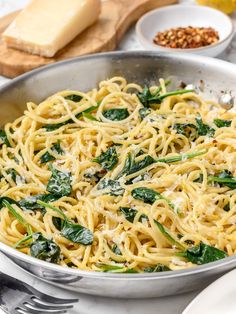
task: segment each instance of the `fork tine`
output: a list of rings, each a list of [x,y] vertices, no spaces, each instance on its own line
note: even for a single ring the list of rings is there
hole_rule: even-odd
[[[68,312],[65,310],[52,310],[48,308],[49,309],[41,309],[34,307],[36,308],[25,306],[27,305],[23,305],[18,308],[17,309],[19,313],[36,314],[64,314]],[[19,312],[19,310],[23,310],[23,312]]]
[[[76,303],[80,300],[76,299],[66,299],[56,298],[42,293],[38,293],[38,294],[39,295],[35,296],[32,297],[37,299],[37,301],[41,301],[49,303],[53,303],[54,305],[57,304],[69,304]]]
[[[35,299],[31,299],[31,301],[28,301],[24,303],[24,305],[28,305],[42,309],[48,309],[48,308],[57,310],[61,310],[73,308],[73,305],[69,304],[57,304],[57,305],[50,303],[44,302],[40,300],[40,303],[39,300],[35,301]]]

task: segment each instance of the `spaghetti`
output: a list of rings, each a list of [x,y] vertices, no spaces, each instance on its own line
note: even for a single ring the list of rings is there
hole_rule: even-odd
[[[236,115],[234,111],[223,109],[219,104],[203,99],[193,91],[183,90],[168,92],[168,82],[161,79],[160,86],[142,87],[133,83],[129,84],[121,76],[100,82],[98,88],[85,93],[77,91],[62,91],[50,97],[38,105],[29,101],[23,116],[8,124],[0,134],[0,241],[25,253],[47,261],[58,263],[63,266],[92,271],[135,272],[147,272],[183,269],[213,261],[235,253],[236,249],[236,178]]]

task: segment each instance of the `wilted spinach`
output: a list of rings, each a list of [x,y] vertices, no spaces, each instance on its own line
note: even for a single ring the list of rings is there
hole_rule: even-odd
[[[48,152],[45,152],[40,158],[40,160],[41,164],[46,163],[50,161],[55,161],[53,160],[57,159]],[[64,152],[61,147],[60,145],[60,141],[58,139],[57,143],[54,144],[51,148],[52,151],[57,153],[58,154],[62,155],[63,153],[64,155]]]
[[[159,230],[170,244],[171,244],[182,250],[186,248],[179,242],[173,238],[163,225],[156,220],[154,220],[154,222],[157,226]]]
[[[147,86],[146,85],[143,89],[143,91],[137,95],[140,101],[143,105],[145,107],[149,107],[154,104],[160,104],[164,98],[175,95],[185,94],[186,93],[193,92],[193,90],[185,90],[185,89],[168,92],[164,94],[160,94],[161,88],[162,87],[158,87],[155,92],[155,93],[152,94]]]
[[[150,273],[155,272],[171,271],[171,269],[165,265],[159,263],[155,266],[151,266],[144,268],[144,270],[142,271]]]
[[[197,133],[197,128],[194,124],[190,123],[184,123],[182,124],[175,124],[173,128],[175,129],[177,133],[186,136],[188,138],[192,138],[196,137]]]
[[[105,194],[109,194],[115,196],[123,195],[124,191],[125,191],[124,188],[121,187],[119,181],[114,180],[106,178],[99,182],[99,183],[97,187],[98,190],[105,190]]]
[[[17,202],[16,202],[11,199],[5,197],[2,201],[2,207],[5,206],[9,211],[18,221],[21,224],[26,228],[28,235],[30,235],[32,234],[32,230],[31,227],[25,220],[14,208],[11,204],[15,204],[18,205]],[[9,201],[10,199],[11,203]]]
[[[100,263],[96,263],[96,266],[102,270],[100,271],[106,272],[110,272],[127,273],[138,273],[135,269],[131,269],[125,268],[125,264],[124,266],[121,266],[113,264],[114,265],[110,264]]]
[[[123,213],[125,217],[129,222],[133,223],[135,217],[137,213],[137,210],[133,208],[125,207],[120,207],[119,210]]]
[[[18,203],[20,207],[24,210],[29,210],[34,211],[39,210],[44,215],[45,213],[45,207],[37,203],[38,200],[40,200],[44,202],[53,202],[59,199],[61,197],[51,194],[37,194],[39,195],[30,196],[26,198],[19,201]]]
[[[224,258],[228,256],[226,252],[209,245],[205,244],[201,241],[200,244],[196,246],[192,247],[188,249],[182,254],[180,255],[186,257],[189,261],[195,264],[200,265],[219,260]]]
[[[124,175],[129,175],[137,172],[143,169],[156,162],[157,161],[150,156],[151,155],[147,155],[141,160],[136,162],[131,154],[132,153],[129,153],[126,158],[124,167],[121,172],[117,175],[117,178],[119,178]]]
[[[53,124],[48,124],[42,127],[46,129],[46,131],[53,131],[65,125],[70,124],[75,122],[71,119],[70,119],[66,121],[61,123]],[[99,107],[100,103],[99,102],[96,106],[92,106],[77,114],[76,117],[78,119],[82,117],[83,115],[83,113],[89,113],[95,110]]]
[[[218,176],[209,176],[208,178],[208,182],[216,182],[220,184],[220,186],[226,186],[232,189],[236,189],[236,178],[234,177],[233,176],[231,172],[227,170],[223,170]]]
[[[49,180],[47,186],[47,191],[52,194],[55,195],[62,197],[63,196],[67,196],[71,194],[72,190],[72,182],[71,173],[67,172],[62,172],[55,168],[51,168],[52,172],[51,178]]]
[[[18,173],[14,168],[10,168],[6,170],[6,173],[11,176],[12,180],[16,183],[16,177],[20,175]]]
[[[0,130],[0,148],[4,143],[7,147],[11,147],[10,143],[8,139],[5,131],[4,130]]]
[[[62,235],[67,239],[75,243],[79,243],[85,245],[91,245],[93,242],[93,234],[88,228],[84,227],[77,223],[75,223],[67,218],[67,216],[58,208],[44,202],[38,200],[38,204],[44,206],[45,208],[49,208],[58,213],[62,218],[62,223],[61,221],[59,226],[59,220],[57,220],[57,225],[56,227],[60,226],[59,229],[60,230]]]
[[[226,127],[230,127],[232,122],[233,121],[228,120],[216,119],[214,119],[214,124],[219,128]]]
[[[82,115],[83,117],[88,119],[92,121],[98,121],[93,115],[89,113],[83,112]]]
[[[177,208],[175,206],[171,201],[158,192],[148,188],[144,187],[139,187],[137,188],[136,188],[131,191],[131,195],[136,199],[142,200],[145,203],[152,204],[157,200],[161,199],[166,201],[167,203],[172,209],[177,211],[177,213],[180,213],[180,210]]]
[[[64,97],[66,100],[70,100],[74,102],[79,102],[84,98],[81,96],[76,94],[72,94]]]
[[[194,182],[198,183],[202,183],[203,181],[203,174],[201,173],[198,178],[193,181]]]
[[[41,260],[42,260],[53,263],[58,263],[60,258],[60,253],[61,251],[59,246],[52,240],[50,240],[46,238],[40,233],[34,233],[32,236],[32,240],[33,240],[30,246],[30,252],[31,256],[32,256]]]
[[[134,160],[130,167],[126,173],[128,175],[135,173],[143,169],[156,162],[156,160],[152,157],[149,155],[145,156],[142,160],[135,162]]]
[[[120,207],[119,210],[123,213],[125,217],[129,222],[133,223],[135,217],[137,213],[137,210],[133,208],[125,207]],[[148,217],[144,214],[143,213],[140,217],[139,221],[142,221],[142,219],[148,220]]]
[[[111,248],[112,251],[117,255],[122,255],[122,253],[119,248],[116,244],[113,244]]]
[[[144,107],[139,109],[139,113],[141,120],[142,120],[152,112],[152,109],[150,108]]]
[[[137,162],[134,161],[134,158],[131,153],[128,154],[125,163],[124,167],[121,172],[117,175],[116,179],[118,179],[123,176],[126,175],[132,174],[145,168],[154,163],[161,162],[165,163],[169,163],[176,162],[193,158],[202,155],[206,153],[206,149],[201,151],[195,152],[187,154],[181,154],[176,156],[168,157],[164,158],[154,159],[149,155],[148,155],[143,159]]]
[[[11,198],[4,196],[2,197],[0,197],[0,210],[5,206],[4,203],[4,201],[6,201],[10,204],[14,204],[18,205],[18,202],[17,202]]]
[[[215,129],[211,127],[206,124],[203,123],[202,118],[200,115],[196,118],[197,127],[198,131],[198,135],[202,136],[206,136],[206,135],[210,137],[213,137],[215,133]]]
[[[120,121],[126,119],[129,115],[129,113],[127,108],[115,108],[111,109],[108,109],[103,111],[102,113],[105,118],[110,120],[113,121]]]
[[[114,146],[109,148],[108,149],[107,151],[102,153],[102,154],[94,159],[93,160],[93,161],[98,163],[101,164],[102,168],[106,170],[112,170],[118,162],[118,155],[116,151],[116,149]]]

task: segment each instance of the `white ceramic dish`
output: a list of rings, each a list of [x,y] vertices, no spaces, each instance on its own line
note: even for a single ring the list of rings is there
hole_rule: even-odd
[[[236,268],[234,270],[228,273],[217,280],[201,292],[187,307],[182,314],[197,314],[201,313],[214,314],[236,314],[236,297],[235,299],[236,291]]]
[[[145,49],[167,52],[183,52],[194,53],[202,55],[214,57],[222,53],[229,45],[234,35],[234,26],[231,20],[228,16],[217,10],[208,7],[193,5],[176,5],[172,6],[169,6],[159,9],[154,10],[144,15],[138,22],[136,26],[136,32],[139,40]],[[157,32],[168,30],[168,29],[178,27],[188,27],[186,26],[201,27],[211,27],[219,32],[220,41],[215,44],[201,48],[187,49],[178,49],[162,47],[153,43],[153,39]]]

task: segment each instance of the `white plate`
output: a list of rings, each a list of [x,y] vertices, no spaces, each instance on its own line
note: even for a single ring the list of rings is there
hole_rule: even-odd
[[[186,4],[184,5],[174,5],[165,7],[151,11],[143,16],[136,25],[136,33],[139,40],[144,48],[153,50],[171,52],[183,52],[194,53],[202,55],[214,57],[222,53],[229,45],[234,35],[234,26],[230,18],[225,14],[217,10],[208,7]],[[187,26],[200,27],[211,27],[218,31],[220,39],[217,43],[202,48],[186,49],[176,49],[159,46],[153,43],[153,39],[157,32],[161,32],[172,28],[181,27],[189,27]]]
[[[213,283],[205,289],[189,304],[182,314],[201,314],[235,314],[236,312],[236,269],[219,278]]]

